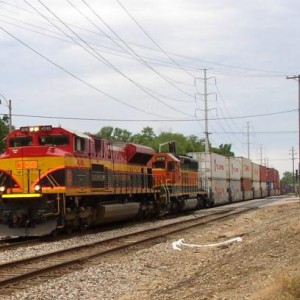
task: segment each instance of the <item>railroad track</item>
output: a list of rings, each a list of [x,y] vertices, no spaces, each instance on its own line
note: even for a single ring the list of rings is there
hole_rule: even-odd
[[[186,220],[162,226],[158,228],[144,230],[112,238],[70,248],[11,262],[5,263],[0,265],[0,294],[7,294],[13,291],[14,288],[22,288],[23,285],[28,285],[30,280],[30,284],[42,283],[51,277],[58,277],[68,272],[82,268],[84,264],[89,262],[94,259],[101,258],[110,254],[120,253],[120,251],[128,250],[137,250],[163,241],[170,235],[194,227],[203,225],[235,215],[244,213],[255,208],[235,208],[217,212],[209,215],[197,217],[193,219]]]
[[[59,234],[61,235],[55,236],[33,237],[15,237],[17,238],[3,237],[0,241],[0,252],[10,250],[14,250],[21,247],[23,248],[32,246],[39,245],[42,243],[52,243],[54,242],[67,240],[71,238],[85,236],[103,232],[107,230],[116,229],[114,228],[117,228],[112,225],[106,225],[108,226],[103,226],[99,229],[100,228],[96,228],[88,229],[82,232],[78,232],[71,234],[63,233]]]
[[[27,247],[35,245],[41,243],[41,239],[34,238],[30,239],[22,239],[16,238],[18,239],[7,239],[1,240],[0,245],[0,252],[3,251],[12,250],[16,249],[20,247]]]

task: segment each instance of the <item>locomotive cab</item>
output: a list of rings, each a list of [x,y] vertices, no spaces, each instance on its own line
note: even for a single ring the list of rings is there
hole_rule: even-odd
[[[6,141],[6,152],[0,156],[0,232],[5,233],[9,236],[37,236],[46,235],[56,230],[72,231],[76,229],[83,229],[89,226],[125,219],[133,218],[147,210],[153,210],[152,183],[152,171],[146,166],[155,151],[151,148],[139,145],[131,144],[118,145],[99,137],[57,127],[47,126],[36,126],[32,127],[23,127],[8,134]]]
[[[180,160],[177,158],[171,153],[159,153],[154,155],[151,161],[151,165],[153,169],[154,183],[154,188],[160,187],[161,186],[165,186],[169,185],[174,184],[179,181],[180,181],[181,177],[180,168]]]
[[[63,213],[66,190],[67,164],[74,168],[78,161],[75,157],[87,157],[90,150],[90,137],[86,135],[77,133],[58,127],[54,127],[50,126],[42,126],[22,127],[8,134],[6,138],[6,151],[0,157],[0,193],[1,197],[0,206],[0,226],[8,227],[11,235],[21,236],[26,235],[39,235],[48,234],[57,228],[63,221],[61,217]]]

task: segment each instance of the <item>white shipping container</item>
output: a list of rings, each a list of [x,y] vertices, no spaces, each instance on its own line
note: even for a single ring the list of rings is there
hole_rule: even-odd
[[[266,182],[262,182],[260,183],[261,185],[262,197],[267,197],[268,195],[268,191]]]
[[[262,193],[261,190],[261,186],[259,181],[253,181],[254,197],[255,198],[261,198]]]
[[[252,162],[252,180],[255,181],[259,182],[260,180],[260,165]]]
[[[252,164],[251,160],[243,157],[240,157],[241,165],[241,178],[248,179],[252,179]]]
[[[225,180],[221,179],[213,179],[207,181],[207,186],[210,191],[210,195],[212,200],[213,200],[215,205],[219,205],[227,203],[229,203],[228,184],[229,183]]]
[[[234,202],[241,201],[243,198],[241,188],[241,181],[239,180],[231,180],[230,183],[231,196],[232,202]]]
[[[201,175],[202,173],[202,178],[209,179],[217,179],[221,178],[222,179],[227,179],[226,175],[227,175],[226,169],[228,166],[226,157],[215,153],[195,152],[188,153],[188,155],[191,156],[198,161],[199,165],[199,171]]]
[[[228,163],[227,172],[227,178],[231,180],[241,180],[241,162],[239,158],[234,157],[230,157],[228,158],[227,159],[227,165]]]
[[[244,191],[244,200],[248,200],[253,199],[253,191],[252,190],[250,191]]]

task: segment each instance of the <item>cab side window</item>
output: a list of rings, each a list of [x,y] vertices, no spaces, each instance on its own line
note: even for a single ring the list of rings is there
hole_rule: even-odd
[[[9,146],[12,147],[18,147],[31,146],[33,142],[32,138],[31,136],[27,136],[25,137],[19,137],[11,138],[9,141]]]
[[[171,172],[172,171],[175,169],[175,163],[172,161],[171,161],[167,163],[167,171]]]
[[[75,140],[75,151],[81,151],[81,152],[85,150],[85,142],[86,142],[84,138],[78,137],[76,135]]]

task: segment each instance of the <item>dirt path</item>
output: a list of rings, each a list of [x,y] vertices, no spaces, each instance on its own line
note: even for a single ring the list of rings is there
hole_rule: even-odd
[[[166,241],[162,241],[156,245],[136,252],[123,253],[118,259],[105,259],[89,268],[81,269],[57,279],[51,279],[42,285],[32,286],[25,290],[17,291],[6,299],[44,299],[48,300],[57,299],[88,300],[95,299],[108,300],[115,299],[122,300],[145,299],[150,300],[179,299],[200,300],[207,299],[240,300],[244,299],[267,300],[285,300],[300,299],[300,293],[295,297],[278,298],[274,296],[277,289],[285,277],[289,279],[300,275],[300,202],[288,199],[284,203],[249,212],[245,214],[226,221],[222,220],[209,225],[172,236]],[[173,248],[174,242],[184,239],[185,243],[201,246],[221,243],[239,237],[240,241],[208,247],[189,247],[185,245],[181,245],[179,250]],[[299,290],[300,282],[296,286]]]
[[[300,273],[300,202],[286,202],[286,204],[268,207],[236,218],[236,219],[221,223],[216,223],[202,230],[193,230],[183,236],[174,237],[174,241],[184,237],[186,243],[201,245],[222,242],[235,237],[241,237],[242,241],[214,247],[206,247],[198,248],[182,247],[181,251],[170,248],[166,251],[158,250],[160,254],[145,261],[145,256],[149,258],[149,254],[139,253],[140,261],[145,267],[143,272],[147,273],[148,281],[138,280],[141,274],[137,273],[132,278],[136,293],[124,295],[121,299],[194,299],[258,299],[266,293],[265,288],[271,289],[272,285],[285,276],[291,277]]]

